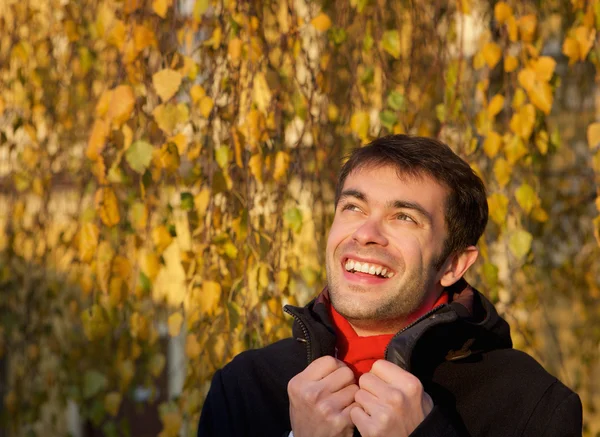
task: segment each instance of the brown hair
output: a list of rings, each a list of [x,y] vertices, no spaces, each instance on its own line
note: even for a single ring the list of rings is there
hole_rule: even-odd
[[[390,165],[396,167],[400,174],[416,177],[426,175],[431,177],[450,190],[446,203],[445,220],[448,233],[442,254],[435,264],[438,271],[449,255],[476,243],[484,232],[488,218],[488,207],[486,193],[484,184],[467,163],[452,151],[449,146],[435,139],[402,135],[389,135],[375,140],[366,146],[354,150],[340,171],[335,196],[335,206],[337,206],[345,181],[349,174],[358,168]]]

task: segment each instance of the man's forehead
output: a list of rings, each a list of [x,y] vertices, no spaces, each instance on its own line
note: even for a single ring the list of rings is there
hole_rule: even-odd
[[[394,173],[399,182],[421,182],[423,183],[432,182],[442,186],[444,185],[432,177],[423,170],[419,169],[407,169],[393,164],[371,163],[367,163],[353,169],[348,175],[344,183],[344,189],[349,179],[353,179],[366,173],[375,173],[384,171],[389,169],[394,170]]]

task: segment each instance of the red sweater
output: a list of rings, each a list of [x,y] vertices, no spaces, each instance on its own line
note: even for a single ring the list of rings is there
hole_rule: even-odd
[[[383,359],[385,350],[387,346],[394,334],[387,334],[368,336],[358,336],[348,321],[341,315],[330,304],[329,308],[336,331],[337,337],[336,343],[338,358],[348,365],[353,371],[357,380],[364,373],[369,372],[373,364],[376,360]],[[431,308],[424,308],[407,321],[407,325],[411,323],[433,308],[440,305],[448,302],[448,294],[444,291]]]

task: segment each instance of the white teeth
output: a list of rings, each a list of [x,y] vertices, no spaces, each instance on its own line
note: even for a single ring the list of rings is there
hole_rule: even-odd
[[[366,273],[373,275],[379,275],[383,277],[390,278],[394,276],[394,273],[381,266],[376,265],[372,265],[368,263],[363,263],[349,259],[348,259],[344,266],[347,271],[352,271]]]

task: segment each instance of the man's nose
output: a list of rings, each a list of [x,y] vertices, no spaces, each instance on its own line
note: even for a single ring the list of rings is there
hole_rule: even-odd
[[[353,239],[362,245],[379,244],[377,245],[385,246],[389,243],[383,231],[381,221],[373,217],[366,220],[354,231]]]

